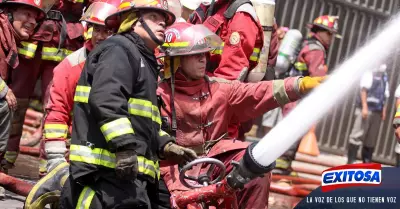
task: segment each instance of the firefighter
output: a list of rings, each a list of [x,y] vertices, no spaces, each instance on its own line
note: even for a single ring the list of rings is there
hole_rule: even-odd
[[[395,148],[396,158],[396,166],[399,167],[400,167],[400,85],[398,85],[395,92],[396,104],[397,110],[394,117],[393,122],[393,126],[395,130],[395,134],[397,139],[397,143]]]
[[[63,59],[74,51],[82,47],[84,43],[83,32],[83,27],[79,20],[82,14],[83,8],[89,5],[92,0],[58,0],[52,4],[48,4],[50,11],[48,11],[46,20],[42,21],[36,30],[35,34],[28,40],[22,42],[18,49],[20,64],[13,72],[12,77],[13,83],[11,88],[16,96],[18,103],[18,107],[14,115],[12,123],[12,129],[6,155],[7,159],[6,168],[12,168],[19,153],[19,144],[22,133],[23,123],[26,111],[29,106],[29,99],[33,95],[33,91],[38,80],[40,78],[43,109],[48,102],[50,85],[53,75],[53,70]],[[37,137],[43,137],[40,133]]]
[[[207,67],[208,75],[222,78],[230,80],[236,80],[245,81],[249,72],[255,68],[259,62],[260,54],[264,44],[264,38],[263,29],[259,21],[255,10],[250,0],[218,0],[210,2],[211,1],[204,2],[199,6],[191,16],[189,22],[196,24],[203,24],[222,38],[223,44],[211,53]],[[278,52],[277,25],[273,24],[268,59],[268,66],[274,66],[276,62]],[[244,133],[248,132],[252,126],[252,120],[240,124],[232,124],[228,135],[244,140]]]
[[[334,37],[341,38],[341,37],[338,33],[338,22],[339,18],[336,16],[323,15],[315,19],[312,24],[308,24],[307,26],[310,30],[309,37],[303,42],[302,47],[290,72],[290,76],[324,76],[327,74],[328,70],[326,63],[327,53]],[[291,163],[294,159],[300,142],[300,140],[292,146],[288,151],[277,160],[276,170],[274,168],[274,173],[285,175],[297,175],[291,168]],[[284,118],[291,110],[295,108],[297,103],[293,102],[282,107],[282,112]],[[315,129],[315,125],[314,127],[311,129]]]
[[[224,162],[227,169],[227,174],[233,169],[232,160],[239,161],[243,156],[247,147],[250,143],[234,140],[227,135],[229,122],[233,121],[242,122],[261,115],[265,112],[292,101],[296,101],[300,96],[305,94],[320,83],[323,78],[319,77],[312,78],[308,77],[301,78],[297,77],[288,78],[284,80],[265,81],[257,83],[248,84],[237,81],[231,81],[220,78],[205,76],[206,70],[206,61],[210,51],[218,47],[222,41],[217,35],[202,25],[194,25],[187,23],[175,23],[166,32],[166,38],[163,46],[166,56],[164,60],[166,64],[164,71],[164,79],[157,90],[163,101],[161,112],[164,130],[172,135],[176,135],[177,144],[193,149],[200,156],[216,158]],[[270,173],[262,178],[255,179],[245,186],[244,190],[237,193],[238,205],[244,208],[266,208],[268,204]],[[166,163],[161,168],[161,174],[167,186],[169,191],[178,195],[180,191],[190,190],[180,183],[178,165],[171,166]],[[200,168],[195,168],[189,175],[193,176],[198,174]],[[217,177],[220,171],[214,171],[212,176]],[[247,108],[252,111],[242,111]]]
[[[72,126],[72,117],[71,113],[73,108],[73,100],[75,92],[75,88],[86,60],[87,56],[92,49],[101,42],[113,34],[112,30],[105,27],[104,19],[116,11],[121,0],[101,0],[90,5],[80,20],[85,21],[92,30],[91,37],[86,41],[84,46],[70,55],[59,64],[54,70],[54,74],[52,83],[49,94],[50,94],[49,102],[46,106],[46,114],[44,122],[44,139],[41,144],[39,171],[41,177],[54,168],[60,161],[65,161],[64,155],[66,148],[66,141],[70,133]],[[49,158],[49,164],[46,163]]]
[[[0,162],[1,162],[6,151],[11,126],[12,112],[17,108],[17,101],[13,92],[10,87],[11,81],[10,77],[13,71],[19,64],[17,45],[23,40],[28,39],[33,33],[37,23],[41,21],[45,17],[45,13],[41,7],[44,2],[31,0],[10,0],[0,2],[0,42],[1,46],[0,53]],[[2,187],[0,187],[0,198],[4,196],[4,192]],[[2,170],[0,166],[0,173]]]
[[[354,113],[355,119],[349,138],[348,157],[347,163],[351,164],[356,161],[358,149],[362,144],[362,150],[361,154],[363,163],[371,163],[374,149],[378,138],[379,130],[377,127],[379,127],[380,123],[386,119],[387,101],[390,95],[389,90],[388,78],[386,72],[387,64],[381,64],[378,69],[373,72],[368,72],[363,75],[360,84],[360,92],[356,102],[356,108]]]
[[[82,73],[77,85],[74,98],[74,113],[72,134],[70,150],[70,177],[64,185],[60,200],[61,208],[73,208],[77,205],[85,205],[89,208],[152,208],[157,201],[157,189],[159,178],[159,166],[158,159],[169,159],[179,163],[195,159],[196,155],[194,151],[175,144],[175,139],[160,129],[161,121],[156,93],[158,72],[160,68],[154,55],[154,50],[163,43],[166,26],[171,25],[175,20],[175,16],[168,9],[167,1],[159,0],[151,1],[145,0],[121,1],[117,12],[106,18],[105,25],[113,28],[118,27],[117,34],[105,40],[92,51],[87,59]]]
[[[259,21],[255,10],[249,0],[231,1],[233,0],[217,0],[214,2],[203,2],[195,11],[191,16],[189,21],[194,24],[203,24],[212,31],[221,37],[223,44],[211,53],[210,61],[207,68],[210,75],[230,80],[239,80],[244,81],[250,71],[257,66],[259,59],[260,52],[264,42],[263,29]],[[271,40],[270,49],[275,51],[270,51],[269,56],[269,62],[271,66],[276,62],[277,52],[277,40],[276,31],[277,27],[275,23]]]

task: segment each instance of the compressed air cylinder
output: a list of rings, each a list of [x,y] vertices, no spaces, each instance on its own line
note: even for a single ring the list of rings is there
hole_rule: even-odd
[[[275,5],[275,0],[252,0],[252,3],[255,9],[261,25],[263,26],[264,40],[264,44],[262,49],[261,49],[259,62],[257,66],[248,74],[246,81],[251,82],[257,82],[261,81],[264,77],[267,69],[268,57],[269,53],[270,43],[274,21]]]
[[[298,49],[301,44],[303,37],[300,31],[295,29],[290,29],[285,35],[285,36],[282,41],[280,46],[276,64],[275,68],[274,68],[277,73],[282,74],[289,70],[292,63],[296,60],[297,52]]]

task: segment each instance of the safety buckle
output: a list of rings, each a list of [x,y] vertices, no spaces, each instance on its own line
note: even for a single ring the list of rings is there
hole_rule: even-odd
[[[51,10],[47,12],[47,19],[52,20],[58,21],[62,19],[62,15],[60,11],[52,10]]]
[[[95,147],[95,145],[94,144],[90,142],[86,142],[86,146],[92,149],[96,148]]]

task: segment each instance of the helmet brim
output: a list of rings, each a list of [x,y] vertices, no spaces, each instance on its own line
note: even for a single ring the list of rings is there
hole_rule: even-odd
[[[117,12],[112,14],[105,19],[105,26],[108,27],[115,27],[114,23],[120,24],[120,19],[119,21],[118,17],[130,11],[138,12],[143,11],[154,11],[163,13],[166,17],[166,26],[170,26],[171,25],[175,22],[176,18],[174,14],[171,12],[167,10],[159,8],[151,7],[152,8],[146,7],[132,7]]]
[[[175,22],[176,18],[176,17],[171,11],[160,8],[152,7],[136,7],[134,8],[139,10],[137,11],[154,11],[162,13],[166,16],[166,26],[170,26],[171,25]]]
[[[328,27],[324,25],[320,24],[309,23],[308,25],[307,23],[307,28],[311,29],[315,27],[316,27],[326,30],[335,35],[336,38],[341,39],[342,37],[339,33],[338,35],[338,31]]]
[[[15,6],[26,6],[30,8],[39,12],[39,14],[37,18],[36,17],[37,21],[39,21],[44,20],[46,17],[46,12],[43,10],[37,7],[31,5],[31,4],[20,2],[12,2],[8,1],[3,3],[2,4],[1,2],[0,7]]]

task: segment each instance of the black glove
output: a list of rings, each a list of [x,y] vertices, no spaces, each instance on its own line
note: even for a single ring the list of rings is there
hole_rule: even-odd
[[[172,161],[178,164],[180,164],[192,161],[196,159],[197,157],[196,152],[191,149],[180,146],[172,142],[169,142],[164,148],[164,155],[166,159],[167,160]]]
[[[138,162],[136,152],[132,149],[125,149],[116,152],[116,169],[115,167],[117,177],[122,180],[135,180],[137,176],[138,170]]]

